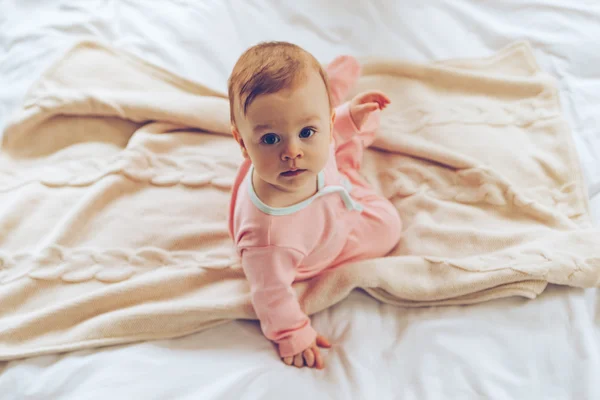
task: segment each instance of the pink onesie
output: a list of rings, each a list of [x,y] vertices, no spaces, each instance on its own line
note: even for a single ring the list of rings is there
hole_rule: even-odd
[[[252,164],[246,159],[239,169],[234,183],[229,213],[229,230],[241,259],[242,266],[251,288],[251,300],[265,336],[278,344],[281,358],[294,355],[309,347],[317,337],[306,314],[302,311],[292,286],[293,281],[311,278],[328,268],[363,259],[382,257],[392,250],[401,238],[401,223],[398,213],[392,204],[373,190],[359,174],[363,151],[373,141],[374,129],[358,131],[350,116],[348,102],[337,108],[334,126],[334,142],[331,146],[329,160],[317,178],[318,191],[311,198],[289,207],[274,208],[262,203],[255,193],[251,182]],[[377,124],[378,110],[369,117]]]

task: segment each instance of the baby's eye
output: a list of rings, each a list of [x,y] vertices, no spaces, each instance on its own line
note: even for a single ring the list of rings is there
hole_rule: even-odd
[[[273,134],[266,134],[261,138],[261,142],[268,145],[272,145],[277,143],[281,140],[280,139],[277,135]]]
[[[314,129],[310,128],[304,128],[300,133],[300,137],[303,138],[307,138],[311,137],[314,133],[316,133]]]

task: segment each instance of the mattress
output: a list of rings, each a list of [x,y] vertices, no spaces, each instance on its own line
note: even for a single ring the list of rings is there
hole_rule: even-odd
[[[325,353],[326,369],[322,371],[286,367],[279,361],[271,344],[264,339],[256,322],[235,321],[186,337],[0,363],[0,397],[7,400],[18,399],[304,399],[309,396],[319,399],[452,399],[600,399],[600,387],[594,382],[600,372],[600,297],[597,290],[550,287],[534,301],[514,298],[463,307],[404,309],[382,304],[361,292],[354,292],[343,302],[314,316],[312,324],[335,344]],[[516,40],[529,40],[541,67],[557,78],[563,107],[573,132],[589,192],[595,225],[600,226],[600,79],[597,39],[600,35],[600,3],[593,1],[537,0],[481,2],[476,0],[375,1],[341,0],[294,2],[290,1],[182,0],[160,1],[134,0],[5,0],[0,3],[0,129],[42,71],[75,41],[94,36],[187,78],[224,91],[227,77],[238,55],[249,45],[265,40],[288,40],[303,46],[324,63],[341,53],[359,56],[387,56],[419,61],[486,56]]]

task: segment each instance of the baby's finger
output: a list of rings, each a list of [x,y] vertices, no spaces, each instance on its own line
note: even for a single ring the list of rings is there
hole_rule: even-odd
[[[305,350],[303,354],[304,354],[304,358],[306,365],[307,366],[312,368],[314,365],[315,361],[315,357],[312,349],[308,348],[310,349]]]
[[[304,365],[304,361],[302,353],[301,353],[294,356],[294,365],[299,368],[303,367]]]
[[[382,109],[386,108],[389,103],[391,102],[389,98],[382,93],[378,93],[377,97],[372,101],[374,101],[378,103],[380,109]]]
[[[316,339],[316,342],[317,346],[326,348],[330,348],[331,346],[330,342],[324,336],[320,335],[318,335]]]
[[[372,102],[377,102],[382,104],[391,102],[391,101],[387,95],[380,91],[370,91],[365,93],[361,96],[360,100],[361,103]]]
[[[374,102],[372,103],[368,103],[364,105],[364,108],[367,110],[365,111],[371,112],[375,111],[383,107],[379,104]]]
[[[362,117],[364,114],[361,113],[367,113],[372,112],[378,109],[379,109],[379,105],[374,102],[363,104],[356,106],[357,107],[353,110],[353,114],[358,116],[359,115]]]
[[[381,98],[377,98],[379,99],[375,100],[379,106],[380,109],[382,109],[386,108],[389,103],[390,103],[389,99]]]
[[[388,104],[392,101],[390,99],[385,93],[381,92],[376,92],[378,99],[383,103]]]
[[[317,347],[313,347],[312,349],[314,353],[315,359],[315,364],[314,364],[317,369],[323,369],[324,367],[324,363],[323,358],[318,348]]]
[[[284,363],[290,366],[291,366],[294,360],[294,358],[290,356],[291,357],[284,357],[283,359]]]

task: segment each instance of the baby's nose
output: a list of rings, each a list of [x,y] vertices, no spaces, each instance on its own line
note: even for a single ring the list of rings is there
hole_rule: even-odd
[[[282,154],[282,159],[285,160],[294,159],[298,158],[302,156],[302,153],[299,145],[293,141],[291,142],[290,142],[286,145]]]

